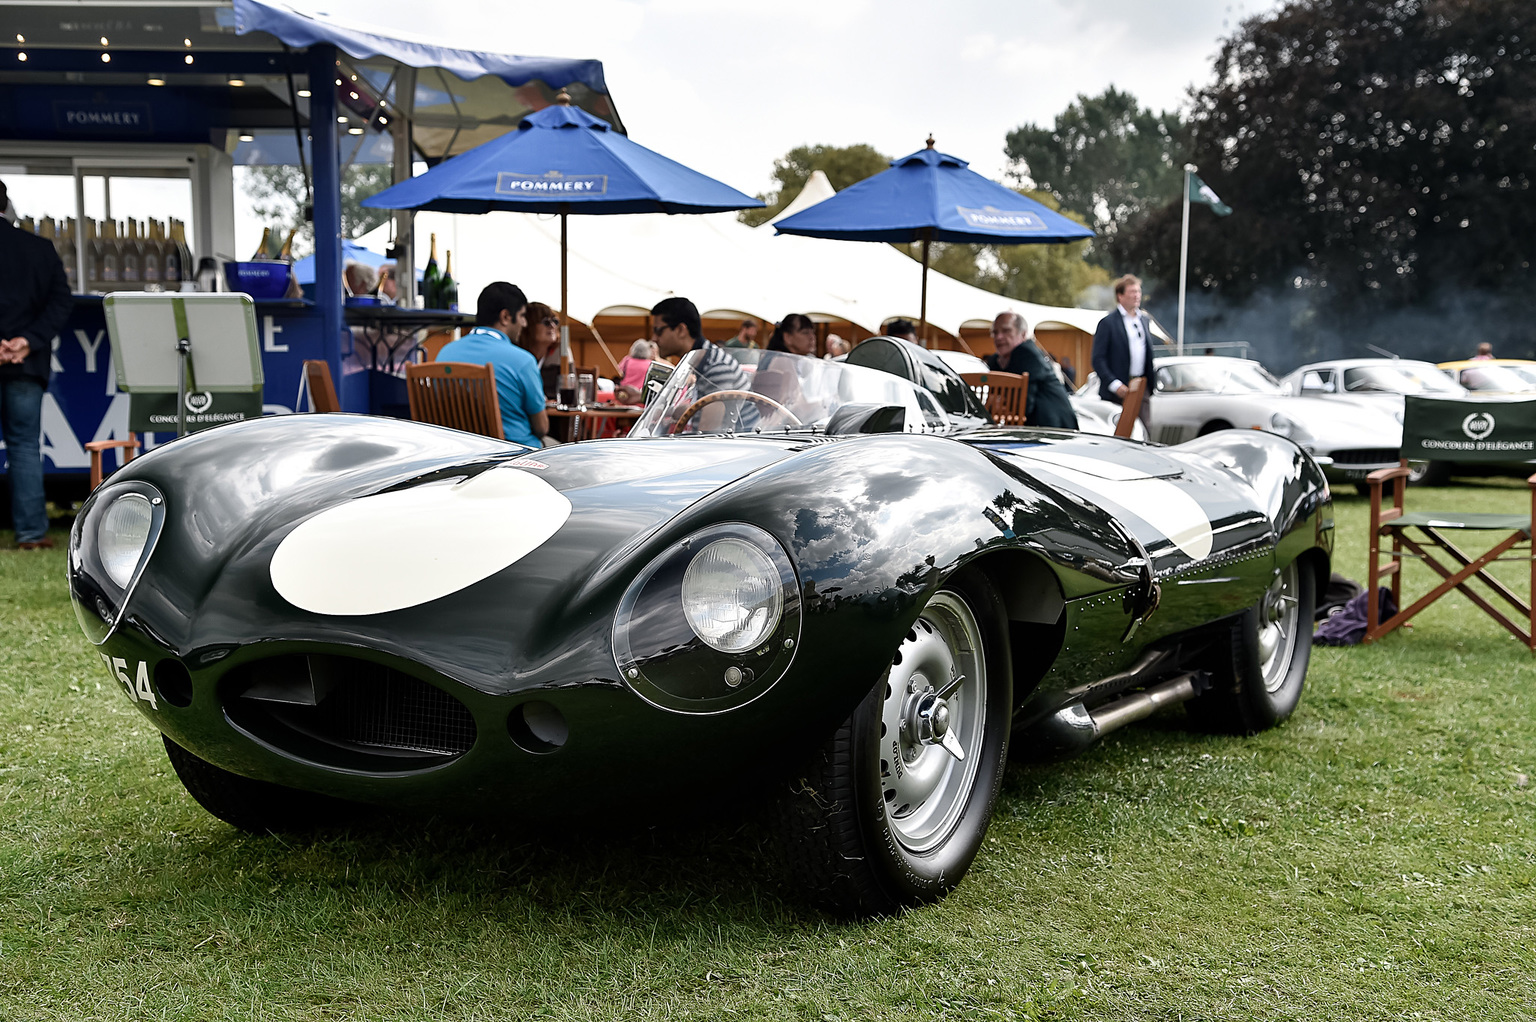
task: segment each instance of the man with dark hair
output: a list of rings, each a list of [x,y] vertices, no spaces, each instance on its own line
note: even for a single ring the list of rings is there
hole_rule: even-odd
[[[1121,405],[1131,382],[1138,377],[1146,377],[1149,384],[1143,395],[1139,418],[1151,430],[1151,385],[1154,358],[1149,317],[1140,310],[1141,280],[1128,273],[1114,282],[1117,307],[1100,321],[1095,331],[1092,349],[1092,366],[1098,377],[1101,398]]]
[[[1070,394],[1046,354],[1028,334],[1027,322],[1015,312],[1004,312],[997,316],[990,330],[996,353],[985,357],[986,364],[994,371],[1029,375],[1024,416],[1028,425],[1076,430],[1079,423],[1070,401]]]
[[[15,227],[8,219],[0,219],[0,437],[5,441],[16,543],[20,550],[45,549],[55,546],[48,536],[41,449],[42,403],[50,378],[53,340],[71,313],[72,298],[65,270],[50,241]],[[9,207],[6,187],[0,181],[0,212]]]
[[[744,348],[753,349],[757,348],[755,341],[758,329],[757,321],[749,318],[742,321],[737,333],[723,343],[721,347],[730,348]]]
[[[921,343],[918,336],[916,326],[910,320],[903,318],[897,318],[888,323],[885,330],[886,336],[894,337],[907,340],[916,343]]]
[[[696,306],[686,298],[672,297],[659,302],[652,310],[654,339],[663,358],[675,359],[696,350],[703,352],[694,367],[699,379],[698,389],[701,396],[721,390],[751,390],[751,382],[739,362],[724,349],[706,340],[703,334],[701,318]],[[755,407],[747,401],[740,401],[735,414],[736,429],[752,429],[758,422],[760,417]],[[724,424],[724,407],[720,406],[720,414],[701,415],[703,429],[718,429]]]
[[[542,383],[536,360],[530,352],[514,343],[526,325],[527,298],[521,289],[505,280],[486,285],[478,298],[475,328],[466,335],[445,345],[438,353],[437,361],[493,365],[496,380],[498,401],[505,439],[534,448],[541,447],[549,426]]]

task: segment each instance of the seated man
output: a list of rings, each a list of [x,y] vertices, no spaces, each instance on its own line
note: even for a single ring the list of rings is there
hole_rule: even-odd
[[[703,351],[703,357],[696,368],[698,379],[697,388],[700,398],[719,391],[750,391],[751,382],[742,365],[724,349],[706,340],[703,335],[701,317],[695,305],[686,298],[674,297],[662,300],[652,309],[654,338],[662,358],[675,359],[695,350]],[[742,399],[731,403],[732,407],[722,402],[705,407],[694,420],[702,431],[726,429],[751,430],[757,426],[760,417],[757,409],[749,401]]]
[[[507,282],[499,281],[487,285],[478,298],[475,328],[466,335],[445,345],[438,353],[437,361],[492,365],[495,374],[499,407],[505,439],[536,449],[543,445],[542,439],[549,431],[549,421],[538,367],[533,354],[513,342],[525,326],[527,299],[521,289]]]

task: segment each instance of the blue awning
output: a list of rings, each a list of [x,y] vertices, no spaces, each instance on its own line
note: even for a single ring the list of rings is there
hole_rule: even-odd
[[[457,49],[382,35],[295,10],[286,5],[262,0],[233,0],[237,33],[265,32],[296,48],[329,42],[360,61],[379,56],[412,68],[442,68],[468,81],[491,75],[515,87],[539,80],[556,89],[580,83],[597,93],[607,94],[602,63],[597,60],[518,56]]]

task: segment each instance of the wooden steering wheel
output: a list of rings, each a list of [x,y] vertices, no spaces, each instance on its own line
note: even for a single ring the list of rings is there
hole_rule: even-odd
[[[800,426],[804,423],[790,410],[778,402],[762,394],[747,390],[723,390],[710,393],[694,401],[683,411],[673,429],[679,433],[692,417],[708,405],[729,399],[744,399],[761,404],[788,418],[791,425]]]

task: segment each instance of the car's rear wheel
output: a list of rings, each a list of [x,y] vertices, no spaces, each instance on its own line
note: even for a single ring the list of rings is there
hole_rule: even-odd
[[[205,761],[184,749],[167,737],[162,736],[171,765],[189,794],[212,815],[242,830],[254,833],[291,833],[312,830],[324,824],[344,822],[356,806],[348,802],[237,775]]]
[[[1236,620],[1228,658],[1216,666],[1214,682],[1209,690],[1186,704],[1190,715],[1205,729],[1226,733],[1250,734],[1275,726],[1289,717],[1299,703],[1309,662],[1316,595],[1316,576],[1307,566],[1294,561],[1281,570],[1259,602]]]
[[[890,669],[850,717],[818,751],[782,802],[777,839],[789,881],[834,910],[857,915],[884,915],[939,899],[960,882],[982,844],[1003,773],[1011,714],[1011,671],[1006,642],[1006,619],[999,596],[981,573],[969,570],[954,577],[932,597],[897,650]]]

